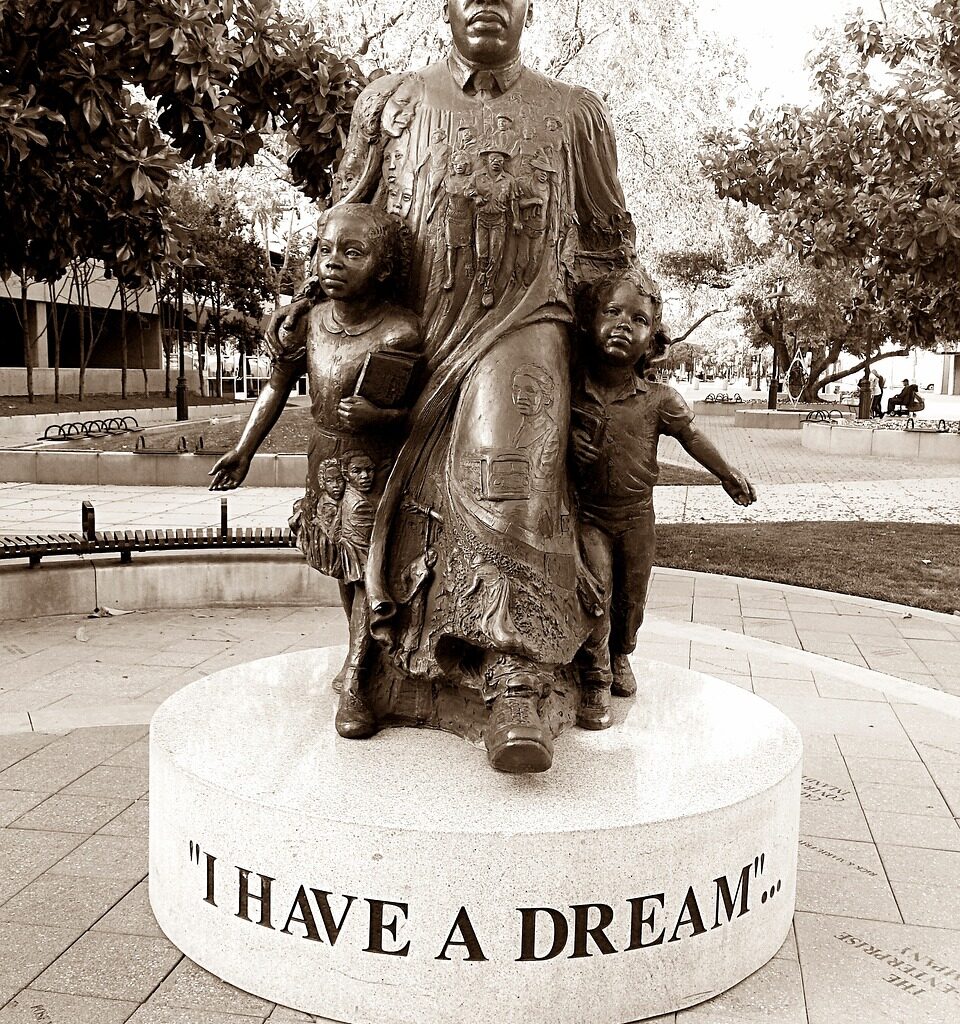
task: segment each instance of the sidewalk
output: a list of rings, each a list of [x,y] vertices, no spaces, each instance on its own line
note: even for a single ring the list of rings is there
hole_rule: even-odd
[[[960,620],[857,599],[673,570],[656,571],[638,655],[693,668],[754,691],[781,708],[802,730],[805,748],[796,928],[776,959],[736,988],[698,1007],[659,1019],[670,1024],[833,1024],[838,1021],[944,1024],[954,1021],[960,984],[960,703]],[[0,1024],[52,1021],[73,1024],[249,1024],[314,1020],[230,988],[186,959],[160,934],[147,904],[147,723],[152,710],[169,694],[201,675],[271,654],[345,642],[345,623],[338,609],[249,608],[137,613],[109,620],[64,616],[4,623],[0,710],[0,861]]]
[[[805,745],[797,906],[794,930],[775,959],[733,990],[697,1007],[658,1019],[663,1024],[953,1024],[960,995],[960,619],[873,601],[755,581],[657,569],[637,656],[694,669],[751,690],[779,707],[801,730]],[[102,620],[69,615],[2,623],[0,667],[0,1024],[249,1024],[316,1020],[231,988],[194,965],[161,935],[147,904],[147,722],[164,698],[203,675],[257,658],[346,642],[346,624],[339,609],[273,607],[142,612]],[[660,522],[850,520],[960,522],[960,467],[916,464],[819,456],[801,449],[793,432],[743,430],[704,416],[709,434],[758,485],[761,500],[747,511],[732,504],[719,487],[658,488],[657,509]],[[0,534],[77,531],[82,499],[94,501],[98,529],[216,526],[222,497],[200,488],[139,488],[0,484]],[[232,525],[284,525],[298,489],[243,488],[228,495]]]

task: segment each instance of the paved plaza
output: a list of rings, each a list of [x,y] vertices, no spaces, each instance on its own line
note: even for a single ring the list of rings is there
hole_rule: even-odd
[[[801,730],[805,747],[797,908],[793,932],[774,960],[734,989],[706,1003],[657,1020],[679,1024],[937,1024],[957,1019],[960,1000],[960,618],[781,585],[673,570],[656,570],[638,655],[703,672],[750,690],[779,707]],[[111,618],[66,615],[2,622],[0,699],[0,1024],[247,1024],[315,1020],[231,988],[194,965],[161,935],[147,905],[147,722],[160,702],[186,684],[215,670],[280,653],[345,643],[346,628],[339,608],[205,608],[137,612]],[[960,467],[902,464],[888,460],[816,456],[800,448],[796,431],[749,431],[705,416],[712,437],[758,484],[761,499],[752,510],[737,509],[718,487],[660,488],[660,521],[735,521],[805,519],[960,522]],[[189,488],[50,487],[0,484],[0,534],[79,529],[80,500],[95,501],[98,529],[217,525],[220,496]],[[235,525],[282,526],[296,491],[244,488],[228,497]]]

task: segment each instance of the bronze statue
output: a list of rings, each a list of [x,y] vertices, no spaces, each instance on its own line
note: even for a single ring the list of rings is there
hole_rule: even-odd
[[[375,512],[404,433],[408,409],[405,403],[421,348],[420,320],[411,312],[389,301],[391,279],[404,275],[403,227],[397,217],[369,205],[343,204],[325,212],[319,219],[316,260],[317,280],[326,300],[314,303],[307,297],[282,312],[273,340],[273,375],[259,396],[237,446],[221,458],[212,469],[212,489],[237,488],[247,473],[251,458],[279,416],[295,382],[304,372],[308,374],[315,427],[310,444],[305,496],[296,504],[291,524],[307,560],[316,569],[338,579],[350,627],[349,654],[337,681],[342,691],[337,726],[344,736],[361,737],[377,729],[366,694],[374,657],[364,579]]]
[[[665,351],[667,339],[661,328],[662,301],[659,289],[646,273],[636,268],[614,272],[583,287],[577,306],[582,368],[572,407],[572,440],[582,544],[589,564],[603,585],[603,613],[580,653],[581,701],[577,722],[585,728],[602,729],[610,725],[610,694],[632,696],[638,688],[628,661],[642,620],[655,548],[653,490],[658,474],[657,450],[660,434],[673,435],[693,458],[720,479],[726,492],[740,505],[750,505],[756,497],[753,487],[739,471],[731,467],[693,423],[693,413],[675,389],[645,378],[646,369]]]
[[[551,767],[554,737],[575,722],[592,729],[604,724],[592,686],[608,678],[611,586],[615,602],[624,595],[592,542],[581,548],[580,533],[595,524],[578,512],[566,458],[571,424],[573,293],[584,282],[631,264],[634,232],[618,180],[614,136],[602,101],[588,90],[549,79],[521,65],[518,42],[533,9],[528,0],[446,0],[443,10],[454,40],[447,59],[414,72],[377,78],[359,98],[333,192],[334,208],[321,218],[323,240],[334,227],[365,222],[358,203],[402,217],[411,239],[409,271],[399,301],[420,319],[391,304],[381,322],[373,270],[348,301],[327,286],[342,287],[321,242],[315,273],[329,301],[317,303],[314,284],[278,319],[275,373],[237,447],[215,467],[214,487],[236,486],[299,370],[309,369],[317,429],[306,492],[298,511],[300,544],[313,565],[340,578],[351,623],[351,653],[344,668],[336,728],[345,738],[368,736],[384,723],[441,727],[485,745],[491,765],[507,772],[537,772]],[[404,399],[371,408],[350,396],[359,367],[352,353],[379,341],[389,322],[397,325],[393,343],[405,352],[423,352],[420,394],[407,415]],[[577,465],[586,467],[592,452],[580,446]],[[614,659],[630,649],[618,639]]]
[[[580,555],[566,456],[569,427],[571,291],[582,277],[626,263],[632,250],[632,229],[616,174],[615,142],[603,103],[587,90],[551,80],[521,65],[519,38],[532,12],[526,0],[450,0],[443,9],[454,39],[447,60],[393,79],[392,89],[415,98],[412,116],[397,136],[384,120],[379,141],[366,143],[361,122],[352,129],[346,152],[369,145],[400,152],[396,164],[428,169],[414,176],[406,223],[415,242],[406,303],[421,315],[428,379],[410,418],[411,432],[386,487],[373,529],[366,579],[373,632],[381,644],[375,711],[379,720],[439,725],[485,743],[492,765],[507,771],[541,771],[551,764],[554,736],[575,719],[578,692],[573,661],[595,622],[597,584]],[[405,580],[428,552],[436,567],[414,609],[404,601]],[[379,178],[351,197],[380,207],[390,203],[391,162],[384,157]],[[367,90],[381,98],[385,91],[382,78]]]

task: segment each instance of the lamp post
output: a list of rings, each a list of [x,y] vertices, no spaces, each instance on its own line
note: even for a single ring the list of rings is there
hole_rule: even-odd
[[[177,421],[186,421],[189,416],[187,383],[185,373],[185,349],[183,295],[184,289],[183,269],[204,269],[205,265],[191,254],[188,259],[177,267],[177,304],[178,327],[177,326],[179,355],[178,378],[176,389],[176,395]]]
[[[774,293],[768,298],[774,298],[773,339],[773,353],[769,386],[767,408],[773,411],[777,409],[780,373],[777,342],[783,343],[783,324],[782,301],[786,294],[785,284],[782,279],[778,279],[776,285]]]

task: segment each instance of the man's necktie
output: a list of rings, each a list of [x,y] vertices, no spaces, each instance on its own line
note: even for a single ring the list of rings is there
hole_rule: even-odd
[[[476,71],[473,77],[473,84],[476,96],[482,101],[487,101],[491,100],[495,97],[497,86],[496,79],[493,73],[489,71]]]

